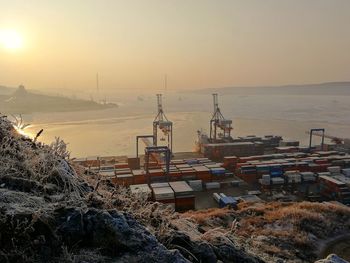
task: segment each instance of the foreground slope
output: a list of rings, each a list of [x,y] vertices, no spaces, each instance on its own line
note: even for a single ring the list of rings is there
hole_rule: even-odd
[[[293,203],[289,204],[278,203],[243,205],[236,211],[225,209],[215,209],[179,214],[158,203],[148,201],[144,195],[132,195],[127,188],[114,186],[108,182],[103,181],[96,175],[85,175],[82,167],[73,167],[68,161],[69,155],[63,142],[58,140],[50,146],[37,143],[16,133],[11,124],[4,116],[0,118],[0,262],[221,262],[275,262],[278,258],[290,262],[313,262],[316,258],[317,252],[315,248],[320,242],[343,232],[349,232],[349,209],[330,204]]]

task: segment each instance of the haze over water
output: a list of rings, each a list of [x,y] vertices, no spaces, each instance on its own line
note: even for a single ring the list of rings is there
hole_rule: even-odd
[[[296,139],[301,141],[305,146],[308,142],[308,136],[305,132],[311,128],[325,128],[328,134],[341,137],[348,137],[350,128],[350,112],[349,95],[295,95],[278,93],[278,95],[264,94],[257,95],[245,94],[236,95],[230,94],[219,96],[220,107],[225,117],[233,120],[233,137],[255,134],[260,136],[270,134],[281,135],[288,139]],[[152,134],[152,121],[156,114],[156,94],[145,94],[139,99],[134,94],[124,94],[116,98],[110,97],[110,101],[119,103],[119,108],[97,111],[78,112],[44,113],[37,113],[24,116],[25,120],[34,125],[27,130],[34,133],[43,128],[44,132],[40,139],[48,144],[55,136],[60,137],[69,143],[69,148],[74,156],[105,155],[130,155],[135,154],[135,139],[136,135]],[[207,94],[171,92],[165,94],[163,100],[163,107],[167,116],[174,124],[174,151],[192,151],[194,147],[194,142],[197,136],[197,130],[202,129],[207,132],[213,108],[211,94],[207,92]]]
[[[34,124],[28,131],[34,133],[43,128],[44,132],[40,139],[48,143],[58,135],[67,141],[74,156],[131,154],[135,152],[135,135],[151,133],[153,119],[156,113],[155,93],[164,92],[164,108],[170,120],[174,122],[174,151],[192,151],[197,129],[208,129],[212,108],[211,93],[188,92],[213,87],[279,85],[298,83],[302,84],[349,80],[350,64],[350,0],[310,0],[306,1],[284,0],[228,0],[166,1],[162,0],[48,1],[0,0],[0,85],[16,87],[22,84],[28,89],[46,93],[72,94],[89,99],[93,92],[96,100],[106,99],[120,104],[119,108],[93,112],[36,113],[24,116],[26,122]],[[278,134],[305,142],[308,138],[304,131],[313,127],[325,127],[330,134],[348,138],[346,131],[349,127],[349,91],[346,95],[334,91],[330,94],[306,93],[261,92],[253,88],[253,92],[223,93],[219,98],[224,116],[233,120],[234,136],[252,134]],[[164,75],[168,76],[168,88],[166,92],[163,88]],[[146,94],[143,100],[136,99],[142,94]]]

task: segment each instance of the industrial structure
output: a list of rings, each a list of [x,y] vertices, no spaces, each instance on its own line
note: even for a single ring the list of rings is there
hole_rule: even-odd
[[[196,143],[197,151],[207,157],[213,160],[221,160],[225,156],[235,155],[239,157],[253,155],[260,155],[278,146],[283,137],[279,136],[268,135],[263,137],[253,136],[255,135],[234,138],[231,136],[232,126],[232,120],[225,119],[225,118],[221,112],[218,101],[218,94],[214,93],[213,96],[214,111],[210,120],[210,131],[209,136],[201,131],[198,131],[198,139]]]
[[[157,94],[157,107],[158,111],[156,116],[153,122],[153,128],[154,146],[157,146],[159,140],[162,141],[166,141],[166,143],[171,152],[172,152],[173,146],[173,123],[167,119],[167,118],[163,110],[162,101],[162,94]],[[162,132],[165,137],[161,137],[158,141],[158,129]]]
[[[330,135],[326,133],[325,134],[325,129],[313,129],[310,131],[305,132],[308,134],[310,134],[310,142],[309,149],[311,146],[311,142],[312,138],[311,137],[312,135],[322,137],[322,143],[321,141],[322,149],[325,149],[324,138],[329,139],[332,143],[336,144],[335,145],[334,149],[345,151],[347,152],[350,151],[350,139],[348,138],[342,138],[335,136]]]
[[[212,117],[210,121],[210,142],[216,142],[220,141],[227,142],[232,142],[231,134],[232,126],[232,120],[225,119],[220,110],[218,102],[218,94],[214,93],[213,96],[214,111]]]
[[[145,145],[144,170],[150,184],[151,178],[150,167],[155,164],[160,165],[165,165],[165,179],[167,179],[169,172],[169,166],[171,158],[172,152],[173,140],[173,126],[172,122],[168,120],[163,110],[162,103],[162,94],[157,94],[157,114],[153,122],[153,135],[140,135],[136,136],[136,158],[129,158],[128,163],[130,159],[136,159],[130,163],[136,163],[135,168],[140,169],[139,144],[139,140],[141,139]],[[162,134],[161,135],[166,137],[158,138],[158,129],[160,129]],[[159,141],[165,141],[165,145],[160,145]]]
[[[312,141],[313,135],[317,133],[318,135],[319,133],[322,138],[321,145],[321,149],[325,148],[324,147],[325,131],[325,129],[323,128],[312,128],[314,129],[310,129],[309,135],[310,133],[309,144],[309,149],[311,149],[312,145]]]
[[[136,157],[129,157],[123,161],[108,157],[87,158],[74,161],[86,167],[89,172],[98,173],[102,180],[107,180],[116,185],[129,186],[131,193],[141,193],[148,194],[149,198],[172,207],[178,212],[194,209],[200,209],[203,198],[206,204],[215,199],[214,206],[236,208],[238,202],[283,201],[331,201],[350,206],[350,151],[336,150],[331,150],[325,142],[325,138],[332,140],[335,144],[341,146],[350,145],[349,140],[327,135],[324,128],[310,129],[309,147],[300,146],[299,141],[291,140],[283,140],[281,136],[267,135],[260,137],[254,135],[231,137],[232,121],[225,119],[219,107],[218,94],[213,94],[214,111],[210,120],[210,136],[198,131],[199,153],[172,153],[173,123],[165,116],[162,105],[162,95],[157,93],[157,114],[153,122],[153,134],[142,135],[136,136]],[[144,162],[140,162],[139,151],[139,139],[145,143]],[[322,136],[321,148],[315,147],[312,141],[314,136]],[[219,189],[231,188],[229,192],[234,196],[228,196]],[[200,193],[205,189],[206,193]]]

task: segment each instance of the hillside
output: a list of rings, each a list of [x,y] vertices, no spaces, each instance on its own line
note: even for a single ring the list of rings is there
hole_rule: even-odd
[[[249,262],[253,263],[268,262],[313,262],[317,257],[317,246],[323,241],[342,233],[350,233],[350,209],[335,204],[301,203],[293,203],[241,204],[237,211],[228,209],[214,209],[180,214],[159,203],[148,201],[145,195],[132,195],[128,189],[122,186],[117,187],[106,181],[101,181],[97,175],[88,175],[84,173],[84,168],[70,163],[66,145],[63,141],[57,140],[50,145],[41,144],[19,135],[5,117],[0,116],[0,196],[0,262],[199,262]]]
[[[230,87],[212,88],[196,90],[191,92],[209,94],[215,92],[219,93],[222,95],[228,94],[247,95],[273,94],[274,95],[336,95],[340,96],[344,95],[349,96],[350,94],[350,82],[329,82],[325,83],[315,84],[293,85],[273,86],[244,86]]]
[[[13,88],[8,87],[4,86],[0,86],[0,96],[3,95],[9,95],[15,91],[15,89]]]
[[[28,91],[22,86],[21,86],[10,94],[5,95],[0,93],[0,112],[8,114],[19,114],[37,112],[49,112],[72,111],[93,110],[97,110],[109,108],[117,107],[117,105],[112,103],[104,104],[100,104],[96,102],[78,99],[72,99],[64,97],[52,96],[39,94]]]

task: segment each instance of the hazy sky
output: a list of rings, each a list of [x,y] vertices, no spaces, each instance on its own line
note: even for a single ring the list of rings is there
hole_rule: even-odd
[[[0,0],[0,29],[13,29],[23,36],[23,48],[11,51],[0,46],[0,84],[17,86],[20,82],[30,88],[45,89],[50,88],[95,89],[96,72],[99,72],[102,89],[129,89],[134,88],[157,89],[162,86],[164,73],[168,74],[169,89],[188,88],[200,88],[243,85],[290,84],[350,80],[350,0],[172,0],[132,0],[118,1],[60,0],[30,1]]]

